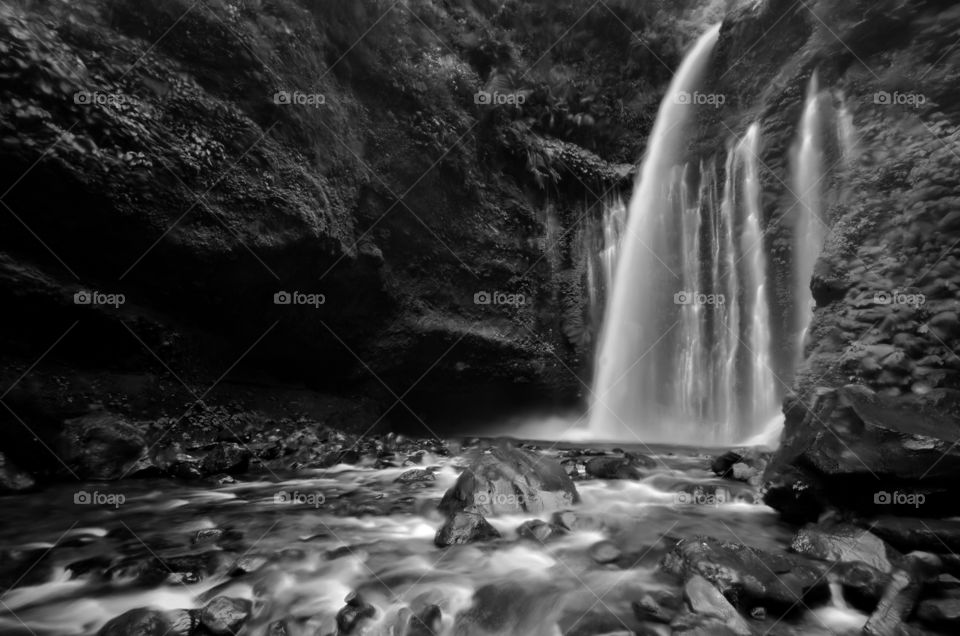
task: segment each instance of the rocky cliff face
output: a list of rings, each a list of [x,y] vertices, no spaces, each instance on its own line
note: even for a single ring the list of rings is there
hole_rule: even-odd
[[[635,42],[662,14],[618,3],[588,11],[588,3],[417,2],[406,4],[274,1],[201,3],[94,0],[6,5],[0,11],[0,166],[3,212],[0,218],[0,292],[4,305],[5,386],[12,385],[52,343],[39,373],[17,383],[16,392],[80,412],[92,401],[141,417],[176,411],[225,373],[259,384],[305,385],[338,396],[370,395],[374,404],[353,425],[368,426],[394,404],[390,418],[401,423],[444,413],[482,414],[488,407],[575,401],[589,372],[593,327],[586,299],[586,242],[605,197],[630,186],[630,164],[639,154],[668,71],[654,59],[676,60],[685,38],[677,29],[656,28],[659,41]],[[181,378],[196,394],[182,392]]]

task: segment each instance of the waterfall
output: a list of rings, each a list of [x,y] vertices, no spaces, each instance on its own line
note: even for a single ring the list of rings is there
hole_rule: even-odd
[[[746,265],[746,292],[751,313],[749,325],[749,376],[748,388],[749,418],[751,422],[766,422],[778,412],[779,406],[771,364],[770,348],[771,344],[770,315],[767,293],[767,271],[766,254],[761,227],[762,209],[760,174],[760,127],[758,123],[753,123],[738,146],[739,157],[743,167],[743,203],[745,214],[741,236],[741,257]]]
[[[797,362],[803,358],[804,345],[812,314],[813,301],[810,291],[810,283],[814,270],[815,263],[824,241],[821,196],[823,173],[822,116],[817,74],[813,73],[810,80],[801,120],[798,139],[794,147],[792,166],[792,186],[797,199],[796,204],[797,213],[794,234],[793,259],[795,292],[794,299],[796,307],[795,324],[798,335],[797,350]]]
[[[678,70],[661,105],[629,207],[627,225],[604,321],[591,409],[591,431],[599,437],[618,438],[637,436],[646,441],[673,441],[685,439],[683,425],[689,433],[691,424],[702,418],[710,406],[700,383],[710,375],[702,365],[703,312],[707,310],[695,299],[700,290],[699,269],[702,195],[695,203],[686,199],[688,171],[675,169],[685,138],[685,125],[695,107],[688,98],[697,90],[719,35],[720,25],[715,25],[700,38]]]

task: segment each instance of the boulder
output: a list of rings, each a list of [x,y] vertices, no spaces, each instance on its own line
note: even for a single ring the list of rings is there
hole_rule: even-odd
[[[598,564],[608,564],[616,562],[622,556],[622,552],[616,545],[609,541],[600,541],[590,546],[588,551],[591,558]]]
[[[165,612],[147,608],[132,609],[110,620],[97,632],[98,636],[166,636],[171,633],[172,625]]]
[[[796,611],[802,603],[809,605],[829,598],[830,592],[826,578],[827,566],[802,556],[767,552],[740,544],[724,542],[709,536],[680,540],[661,562],[661,568],[686,579],[698,574],[712,583],[738,610],[749,611],[758,605],[776,611]]]
[[[338,629],[337,636],[346,636],[352,634],[357,633],[364,623],[375,616],[377,611],[375,607],[367,602],[356,592],[350,592],[345,599],[345,605],[339,611],[336,617],[336,621]]]
[[[57,443],[59,455],[66,465],[81,479],[96,480],[113,480],[126,476],[147,451],[146,443],[141,431],[119,415],[104,412],[100,412],[66,421],[64,428]]]
[[[721,477],[730,477],[732,474],[732,467],[743,459],[742,455],[733,451],[728,451],[721,455],[714,458],[711,462],[710,468],[713,473]]]
[[[562,534],[566,534],[566,530],[558,525],[540,520],[529,520],[520,525],[516,531],[520,538],[532,540],[540,543],[544,543]]]
[[[238,474],[247,471],[252,454],[250,450],[236,443],[223,442],[218,444],[203,458],[202,465],[203,472],[210,475],[223,473],[230,474]]]
[[[252,605],[250,601],[222,596],[218,596],[207,603],[202,610],[200,617],[203,627],[212,634],[219,636],[236,634],[247,620],[251,613]]]
[[[848,524],[838,524],[831,527],[808,526],[800,530],[795,536],[791,544],[791,549],[795,552],[828,562],[859,562],[864,563],[884,573],[890,573],[893,568],[890,557],[897,559],[901,556],[878,537],[867,530]]]
[[[808,403],[795,399],[788,401],[783,442],[764,475],[767,485],[765,502],[793,520],[812,520],[830,506],[871,515],[888,514],[933,517],[960,514],[960,501],[952,493],[953,484],[960,473],[960,427],[956,426],[960,412],[960,390],[935,389],[920,395],[879,395],[863,385],[849,385],[838,389],[820,389]]]
[[[844,599],[852,606],[866,612],[872,612],[876,607],[890,581],[890,575],[862,562],[843,562],[835,565],[830,573],[841,586]]]
[[[935,629],[948,630],[952,633],[960,633],[960,598],[938,598],[923,600],[917,608],[916,614],[920,621],[926,625]]]
[[[739,636],[750,636],[752,630],[747,622],[721,593],[713,585],[700,575],[693,575],[684,586],[684,598],[691,612],[702,617],[719,619],[730,631]]]
[[[640,469],[640,465],[627,457],[609,456],[601,456],[588,459],[585,465],[585,471],[588,476],[600,479],[640,479],[643,475]]]
[[[681,608],[682,601],[668,592],[651,592],[642,596],[640,600],[632,603],[631,607],[636,618],[642,622],[648,621],[665,624],[671,623]]]
[[[449,517],[445,523],[438,531],[435,537],[435,544],[439,547],[443,547],[499,538],[500,534],[494,527],[489,524],[477,508],[473,508],[456,512]]]
[[[430,604],[417,614],[411,615],[403,636],[437,636],[441,633],[442,627],[442,612],[440,607],[434,604]]]
[[[439,506],[441,510],[449,515],[472,506],[485,515],[528,513],[538,513],[566,508],[579,501],[579,496],[572,480],[554,459],[513,448],[497,447],[482,453],[460,476],[455,484],[445,494]]]
[[[869,525],[872,533],[880,537],[899,550],[905,552],[920,550],[935,552],[960,552],[960,520],[950,519],[926,519],[911,517],[899,517],[887,515],[863,521],[864,525]]]
[[[395,479],[395,483],[407,484],[414,483],[431,482],[436,480],[435,469],[431,468],[425,469],[412,469],[403,473]]]

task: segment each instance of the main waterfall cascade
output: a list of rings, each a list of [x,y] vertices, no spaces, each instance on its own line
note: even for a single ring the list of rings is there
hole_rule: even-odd
[[[685,147],[687,125],[697,106],[679,96],[696,93],[718,36],[718,26],[704,33],[682,64],[661,105],[629,207],[626,225],[618,250],[603,253],[601,262],[608,266],[616,254],[615,278],[609,292],[601,337],[590,417],[590,434],[599,439],[639,439],[645,442],[681,442],[689,440],[710,444],[734,444],[747,439],[769,440],[778,433],[783,386],[774,370],[772,292],[763,209],[761,174],[762,129],[759,121],[749,126],[740,140],[730,142],[720,183],[715,159],[680,166],[678,149]],[[797,196],[793,215],[794,320],[781,331],[797,334],[797,342],[789,348],[799,350],[811,315],[809,281],[823,241],[821,182],[824,176],[820,95],[816,74],[810,82],[791,165],[792,189]],[[837,137],[846,152],[852,152],[853,118],[841,105],[836,122]]]

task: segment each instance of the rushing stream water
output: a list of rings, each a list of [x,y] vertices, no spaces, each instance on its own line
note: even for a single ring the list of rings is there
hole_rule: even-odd
[[[150,480],[51,487],[40,493],[6,498],[1,542],[3,551],[33,551],[42,556],[17,587],[0,596],[0,634],[93,635],[109,619],[133,608],[192,609],[219,595],[251,600],[254,610],[242,634],[337,634],[336,615],[353,590],[378,610],[361,634],[404,634],[396,626],[407,606],[415,612],[434,604],[443,612],[441,634],[597,634],[640,629],[630,605],[644,594],[677,588],[674,580],[658,571],[657,563],[678,538],[706,534],[767,549],[782,547],[792,533],[746,484],[720,480],[707,470],[710,457],[694,449],[659,447],[652,456],[657,465],[640,480],[608,481],[584,478],[577,483],[583,501],[574,507],[579,518],[575,530],[545,544],[517,537],[516,528],[525,521],[550,515],[489,516],[504,538],[486,543],[440,549],[432,542],[442,519],[436,504],[469,459],[470,450],[453,457],[425,456],[422,467],[435,466],[435,480],[401,484],[395,480],[411,467],[378,469],[364,465],[300,472],[295,478],[257,477],[221,485]],[[486,602],[497,605],[480,609],[502,617],[499,629],[486,631],[455,617]],[[602,566],[590,551],[603,540],[615,545],[620,557]],[[805,626],[803,633],[825,633],[823,616]],[[827,607],[841,621],[857,620],[857,612]],[[101,503],[75,504],[78,490]],[[505,594],[473,594],[489,583]],[[285,632],[267,630],[277,620],[285,621]],[[547,450],[547,454],[564,458],[565,450]]]

